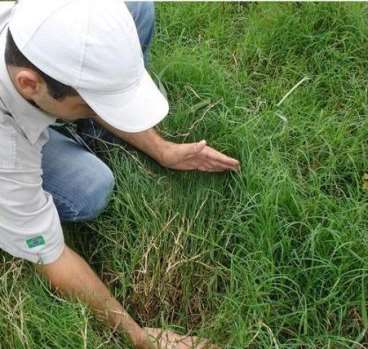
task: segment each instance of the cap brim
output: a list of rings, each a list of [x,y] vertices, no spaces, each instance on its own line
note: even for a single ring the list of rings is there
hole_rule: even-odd
[[[132,133],[141,132],[153,127],[165,118],[169,110],[169,106],[167,100],[161,93],[146,70],[143,75],[137,86],[128,91],[113,93],[95,93],[89,90],[78,89],[78,93],[95,112],[105,121],[113,127],[126,132]]]

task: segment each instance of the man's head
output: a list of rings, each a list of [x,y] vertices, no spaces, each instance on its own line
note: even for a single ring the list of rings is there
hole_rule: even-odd
[[[9,29],[16,47],[37,69],[13,65],[9,65],[11,78],[24,97],[36,104],[42,109],[61,118],[70,120],[91,115],[92,110],[104,121],[117,129],[127,132],[140,132],[151,128],[163,119],[168,114],[168,104],[145,69],[142,52],[134,21],[124,1],[120,0],[19,0],[12,13],[9,23]],[[65,93],[59,94],[53,87],[64,89]],[[62,84],[52,84],[50,78]]]
[[[8,30],[5,54],[5,60],[11,78],[17,91],[26,99],[30,102],[46,112],[65,120],[72,121],[77,119],[91,116],[95,114],[93,110],[86,104],[75,89],[60,82],[50,77],[39,69],[26,58],[18,48],[15,43],[10,30]]]

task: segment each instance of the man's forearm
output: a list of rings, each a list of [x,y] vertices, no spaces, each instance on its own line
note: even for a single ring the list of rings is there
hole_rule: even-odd
[[[96,116],[96,121],[115,135],[133,146],[138,149],[142,151],[158,162],[162,164],[163,158],[163,154],[166,148],[172,144],[171,142],[167,141],[161,137],[157,131],[152,128],[148,130],[142,132],[134,133],[128,133],[114,128],[105,122],[100,118]]]
[[[152,128],[151,129],[138,133],[126,133],[122,131],[117,131],[116,135],[120,138],[142,151],[158,162],[162,163],[163,156],[163,152],[170,143],[162,138],[157,131]]]
[[[78,254],[66,247],[61,257],[55,262],[51,264],[38,267],[39,271],[47,277],[50,282],[61,294],[77,298],[88,305],[95,313],[111,327],[124,334],[128,335],[135,348],[148,349],[156,349],[155,345],[149,341],[147,336],[144,331],[130,316],[116,299],[111,294],[106,287],[89,266]]]
[[[205,139],[199,142],[179,144],[170,142],[164,139],[152,128],[146,131],[137,133],[127,133],[116,129],[110,126],[105,122],[96,116],[96,121],[120,138],[134,146],[148,155],[158,162],[161,166],[177,170],[196,170],[212,172],[221,172],[230,170],[237,171],[241,170],[239,161],[228,156],[207,145]]]

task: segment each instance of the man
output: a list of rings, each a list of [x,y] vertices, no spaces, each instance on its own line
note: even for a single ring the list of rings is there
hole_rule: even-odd
[[[84,260],[80,256],[65,245],[60,221],[82,221],[95,218],[105,207],[114,185],[112,173],[105,164],[76,141],[50,128],[57,118],[66,121],[85,120],[79,128],[85,136],[113,137],[128,142],[144,152],[164,166],[178,170],[196,170],[214,172],[239,169],[239,163],[207,146],[205,141],[189,144],[176,144],[166,141],[152,128],[168,114],[168,103],[156,87],[145,69],[142,48],[146,58],[153,31],[153,8],[151,3],[128,3],[133,19],[125,3],[121,0],[20,0],[15,6],[8,2],[1,2],[0,33],[0,248],[13,255],[35,263],[39,272],[46,277],[52,286],[64,295],[76,297],[91,307],[107,324],[128,336],[135,348],[203,348],[203,343],[194,345],[192,337],[182,337],[170,332],[161,333],[156,329],[142,329],[126,312]]]

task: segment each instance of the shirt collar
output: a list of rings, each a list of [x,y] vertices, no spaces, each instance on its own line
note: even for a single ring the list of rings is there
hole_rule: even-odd
[[[7,28],[7,26],[0,35],[0,97],[13,118],[31,143],[31,144],[35,144],[46,129],[56,121],[56,118],[35,107],[19,94],[10,78],[5,61],[5,51]]]

